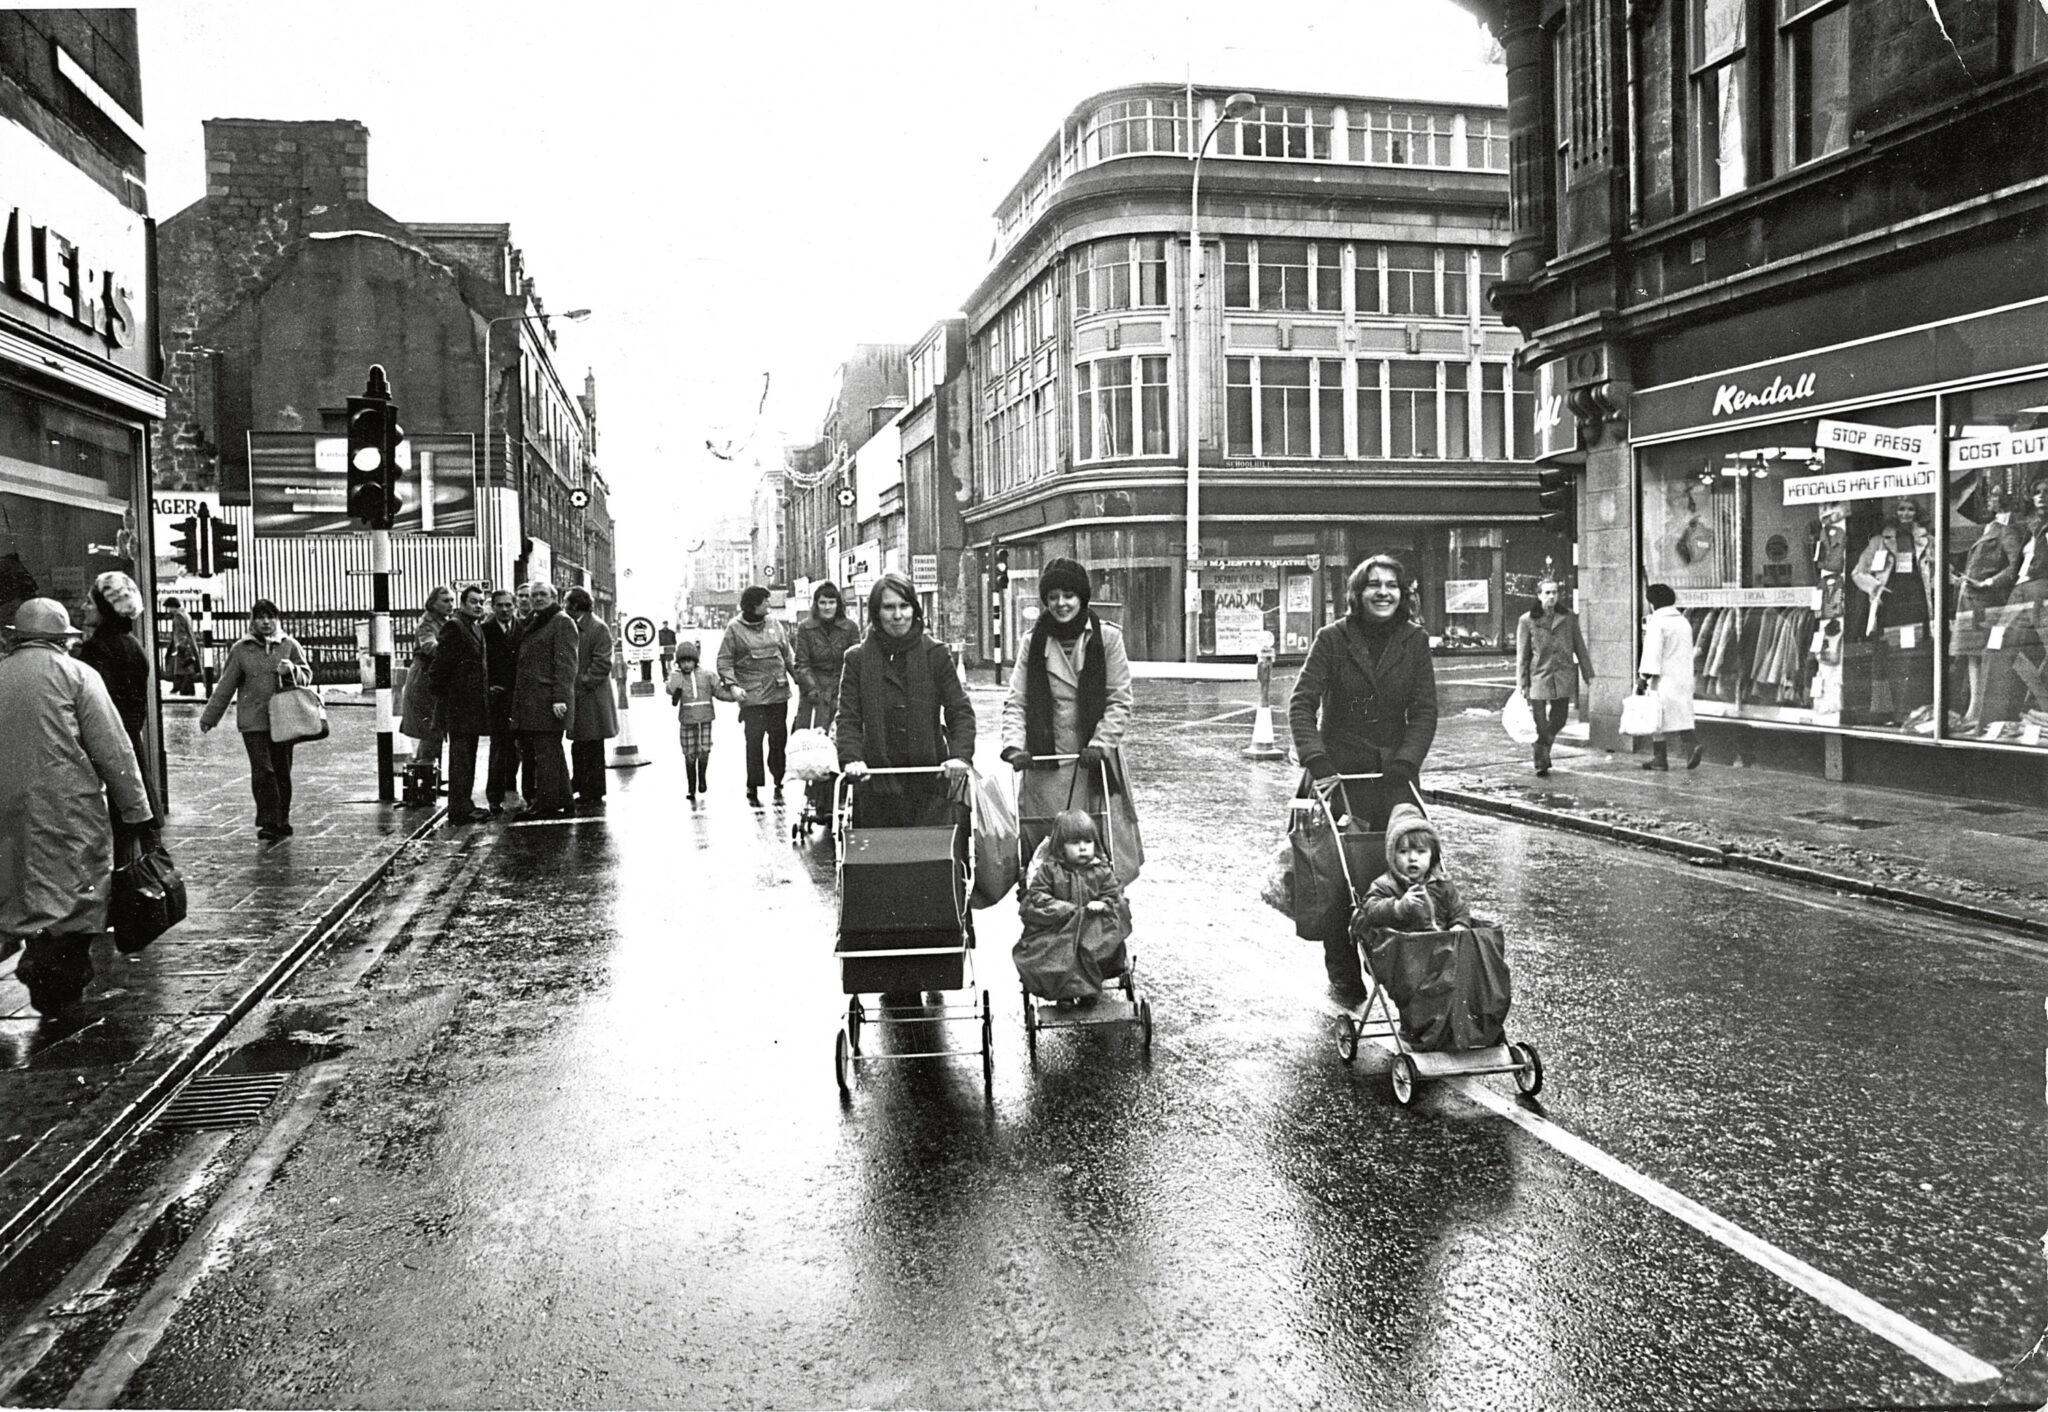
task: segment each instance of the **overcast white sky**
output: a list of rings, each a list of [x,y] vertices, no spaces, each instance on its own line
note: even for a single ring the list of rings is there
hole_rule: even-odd
[[[761,457],[816,431],[834,368],[855,342],[910,342],[960,304],[986,268],[994,207],[1071,107],[1102,88],[1159,80],[1471,101],[1504,102],[1506,81],[1479,26],[1448,0],[1344,0],[1318,9],[1212,0],[1149,4],[1093,0],[880,0],[867,4],[690,3],[223,0],[140,0],[151,210],[162,221],[204,194],[201,122],[209,117],[357,118],[370,128],[370,199],[398,220],[508,221],[550,310],[592,307],[590,322],[560,326],[562,371],[577,384],[588,367],[599,377],[600,459],[619,513],[622,566],[662,605],[662,560],[746,500],[753,474],[706,455],[705,441],[754,438]],[[762,373],[773,374],[765,419],[755,426]]]

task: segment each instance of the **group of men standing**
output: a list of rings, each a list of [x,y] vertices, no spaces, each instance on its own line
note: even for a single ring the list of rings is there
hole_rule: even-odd
[[[430,698],[430,720],[447,743],[449,819],[465,824],[512,811],[527,820],[597,812],[605,806],[606,784],[605,741],[619,734],[613,683],[613,637],[587,590],[575,586],[558,600],[552,583],[533,582],[514,590],[465,587],[455,599],[454,612],[428,634],[432,612],[423,620],[414,669]],[[480,741],[491,741],[485,788],[487,810],[475,807],[476,760]],[[438,741],[427,737],[420,746],[438,756]],[[408,716],[418,705],[408,691]]]

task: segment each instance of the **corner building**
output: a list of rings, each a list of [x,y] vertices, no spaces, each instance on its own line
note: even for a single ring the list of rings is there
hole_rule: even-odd
[[[1037,566],[1071,555],[1096,570],[1095,606],[1119,619],[1136,660],[1249,660],[1269,632],[1281,657],[1303,655],[1318,627],[1342,611],[1345,574],[1370,552],[1396,553],[1420,584],[1425,622],[1444,645],[1501,650],[1537,574],[1569,568],[1569,541],[1538,531],[1532,388],[1514,374],[1515,335],[1488,312],[1484,291],[1501,276],[1507,237],[1506,110],[1323,94],[1261,92],[1255,107],[1225,118],[1226,88],[1139,85],[1098,94],[1076,107],[999,208],[996,261],[965,305],[975,456],[964,530],[977,573],[979,654],[1011,661],[1036,612]],[[1189,264],[1192,154],[1215,125],[1200,167],[1200,260]],[[1188,406],[1193,397],[1199,555],[1189,556]],[[996,595],[989,572],[998,548],[1008,554],[1009,591]],[[1196,387],[1187,385],[1189,341],[1200,340]]]
[[[1942,793],[2048,803],[2048,542],[2032,499],[2048,468],[2048,16],[2035,0],[1890,5],[1882,0],[1468,0],[1508,51],[1514,234],[1500,308],[1529,339],[1522,358],[1539,377],[1543,460],[1580,469],[1581,605],[1598,672],[1589,710],[1595,744],[1628,746],[1615,727],[1636,657],[1646,585],[1670,583],[1697,634],[1696,706],[1710,755]]]

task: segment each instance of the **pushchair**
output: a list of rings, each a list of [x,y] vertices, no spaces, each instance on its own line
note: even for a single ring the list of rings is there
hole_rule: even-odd
[[[835,953],[839,958],[842,992],[850,997],[835,1043],[835,1074],[842,1096],[851,1094],[863,1062],[960,1056],[973,1050],[938,1048],[870,1054],[862,1046],[863,1028],[978,1022],[985,1095],[992,1096],[993,1066],[992,1010],[987,989],[976,991],[973,970],[974,932],[968,900],[972,883],[971,812],[940,789],[913,813],[903,807],[910,796],[878,797],[897,807],[884,810],[878,799],[862,800],[878,777],[944,776],[938,767],[873,768],[863,777],[838,776],[834,788],[838,920]],[[968,992],[965,1001],[910,1005],[878,1004],[871,1013],[860,998],[866,993]]]
[[[1064,1007],[1033,995],[1027,987],[1021,991],[1028,1052],[1035,1063],[1040,1030],[1085,1029],[1109,1025],[1136,1026],[1142,1057],[1150,1059],[1153,1027],[1151,1003],[1139,984],[1135,948],[1125,939],[1125,964],[1119,975],[1108,978],[1121,993],[1121,1000],[1112,999],[1107,990],[1099,1002],[1085,1008]],[[1107,764],[1098,762],[1091,784],[1093,797],[1083,803],[1095,823],[1103,857],[1115,860]],[[1053,821],[1052,816],[1026,816],[1019,812],[1019,889],[1040,843],[1049,835]],[[1037,757],[1054,764],[1075,762],[1073,786],[1078,786],[1082,774],[1076,754]],[[1070,785],[1067,807],[1072,807],[1075,790]]]
[[[1364,848],[1342,846],[1336,851],[1351,900],[1352,928],[1370,990],[1365,1001],[1338,1014],[1337,1054],[1344,1064],[1353,1063],[1365,1038],[1383,1042],[1394,1051],[1389,1081],[1397,1104],[1412,1105],[1421,1081],[1491,1073],[1512,1073],[1518,1091],[1534,1097],[1543,1087],[1543,1065],[1534,1043],[1508,1041],[1502,1028],[1478,1014],[1484,986],[1477,969],[1490,962],[1498,966],[1502,1019],[1505,1011],[1506,963],[1499,951],[1499,929],[1487,922],[1449,932],[1397,932],[1364,928],[1365,887],[1354,871],[1354,855],[1363,857]],[[1377,779],[1377,775],[1339,775],[1317,782],[1312,792],[1332,831],[1348,846],[1375,838],[1383,853],[1385,835],[1356,829],[1331,801],[1345,797],[1333,782]],[[1477,1033],[1491,1042],[1463,1043]]]

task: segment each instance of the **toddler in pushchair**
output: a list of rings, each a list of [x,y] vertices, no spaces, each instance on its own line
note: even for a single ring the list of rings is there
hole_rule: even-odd
[[[1090,1007],[1098,1001],[1105,982],[1122,975],[1128,967],[1126,944],[1131,924],[1128,904],[1110,861],[1100,850],[1095,820],[1086,810],[1068,809],[1055,816],[1050,832],[1032,853],[1018,904],[1024,929],[1012,953],[1027,993],[1065,1006]]]
[[[1388,871],[1372,882],[1360,906],[1360,919],[1369,928],[1414,931],[1437,931],[1472,923],[1471,913],[1442,865],[1442,840],[1430,820],[1412,805],[1397,805],[1389,816],[1385,846]]]

